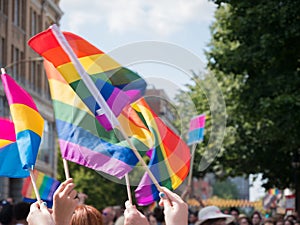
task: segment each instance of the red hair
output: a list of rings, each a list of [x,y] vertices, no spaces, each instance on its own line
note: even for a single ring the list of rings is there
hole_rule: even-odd
[[[97,225],[103,225],[101,213],[95,208],[93,206],[87,205],[82,204],[77,206],[73,215],[71,221],[70,225],[92,225],[90,224]]]

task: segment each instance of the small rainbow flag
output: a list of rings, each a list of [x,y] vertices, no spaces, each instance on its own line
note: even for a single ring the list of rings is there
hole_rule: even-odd
[[[1,126],[0,133],[0,176],[4,176],[14,178],[23,178],[29,176],[29,172],[23,169],[17,145],[16,140],[15,130],[13,122],[8,119],[0,117],[0,128]]]
[[[116,117],[121,113],[124,107],[136,100],[144,94],[146,87],[146,82],[142,78],[132,71],[123,67],[109,56],[82,38],[74,34],[67,32],[63,32],[63,37],[59,38],[56,34],[57,26],[53,24],[49,29],[36,35],[29,40],[28,45],[39,54],[52,63],[89,109],[95,116],[95,117],[106,130],[110,130],[114,127],[111,120],[108,116],[104,106],[99,106],[92,93],[90,87],[86,86],[81,77],[76,66],[70,58],[64,46],[63,47],[58,40],[66,38],[67,44],[75,54],[80,64],[83,68],[85,73],[87,73],[94,83],[109,107]]]
[[[44,120],[39,113],[35,104],[31,96],[21,87],[7,74],[2,74],[1,77],[5,92],[9,103],[12,120],[14,124],[16,135],[16,141],[18,146],[20,158],[22,163],[23,169],[33,169],[35,164],[38,151],[40,144],[44,126]]]
[[[188,136],[188,145],[191,145],[197,143],[201,141],[203,141],[204,133],[205,122],[206,118],[205,114],[201,114],[191,119],[190,124],[190,126]]]
[[[190,161],[190,150],[183,140],[178,136],[168,127],[164,123],[151,109],[143,98],[142,98],[131,105],[141,118],[141,119],[154,135],[154,141],[155,143],[152,149],[150,160],[149,165],[148,163],[149,168],[159,183],[159,184],[172,190],[175,190],[183,181],[189,173]],[[159,199],[159,192],[146,172],[135,192],[138,205],[148,205]]]
[[[33,172],[36,182],[37,188],[39,192],[40,196],[43,201],[52,202],[53,200],[53,195],[55,191],[59,186],[60,182],[53,178],[52,178],[37,170],[34,170]],[[32,184],[30,177],[27,177],[24,181],[22,189],[22,195],[26,201],[31,202],[32,202],[36,201],[36,197]]]

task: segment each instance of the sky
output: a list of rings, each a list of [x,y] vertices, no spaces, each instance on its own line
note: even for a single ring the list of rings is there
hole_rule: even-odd
[[[184,71],[190,69],[197,73],[203,71],[206,60],[204,52],[211,38],[210,27],[214,20],[214,13],[216,6],[211,2],[207,0],[104,0],[91,0],[87,1],[77,0],[60,0],[60,6],[64,14],[60,22],[60,27],[62,31],[70,31],[82,37],[103,51],[113,56],[119,62],[123,65],[137,72],[146,79],[149,85],[158,88],[164,88],[171,99],[174,97],[178,90],[184,90],[184,85],[191,82],[190,75]],[[261,180],[258,179],[250,190],[250,199],[255,200],[262,196],[265,190],[261,188]],[[156,51],[150,56],[145,53],[151,50]],[[134,54],[139,54],[135,59]],[[167,57],[173,60],[168,61]],[[137,43],[143,43],[139,46]]]
[[[60,0],[60,6],[64,14],[61,20],[60,25],[61,30],[73,32],[82,37],[106,53],[114,53],[119,54],[121,47],[139,42],[152,41],[165,43],[178,46],[181,50],[173,55],[180,56],[182,51],[188,51],[200,60],[193,69],[196,73],[203,70],[206,59],[204,54],[204,50],[207,46],[210,40],[210,32],[209,28],[214,20],[214,13],[216,6],[211,2],[207,0],[125,0],[91,0],[87,1],[77,0]],[[182,71],[176,66],[165,63],[158,63],[154,55],[154,63],[144,61],[140,62],[131,61],[125,66],[137,72],[147,80],[148,84],[153,85],[157,88],[163,88],[167,86],[167,90],[169,97],[173,98],[178,90],[184,89],[184,84],[190,83],[190,76]],[[139,47],[139,53],[148,51],[149,47]],[[119,58],[115,58],[118,62],[122,63]],[[159,50],[158,45],[154,50]]]

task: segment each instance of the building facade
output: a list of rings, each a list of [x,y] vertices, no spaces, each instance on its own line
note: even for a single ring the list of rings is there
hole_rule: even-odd
[[[57,156],[55,142],[55,123],[53,113],[52,104],[50,96],[48,82],[43,68],[42,59],[27,45],[27,41],[34,35],[46,29],[53,23],[58,25],[63,13],[59,6],[59,0],[0,0],[0,66],[6,69],[6,72],[14,78],[16,82],[29,92],[34,99],[37,107],[45,120],[44,131],[36,165],[36,169],[52,177],[56,177]],[[22,197],[21,194],[23,179],[0,177],[0,199],[4,199],[11,196],[15,201],[20,201]],[[3,86],[0,84],[0,117],[10,117],[9,109],[6,97],[3,92]]]

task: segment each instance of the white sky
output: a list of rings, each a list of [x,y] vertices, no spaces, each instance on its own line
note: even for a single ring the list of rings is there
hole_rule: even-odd
[[[116,49],[121,46],[127,45],[135,42],[148,41],[161,41],[177,45],[196,55],[202,63],[198,68],[198,72],[203,69],[203,64],[206,60],[204,54],[204,50],[209,42],[210,38],[209,26],[213,23],[214,17],[215,5],[207,0],[108,0],[91,0],[87,1],[77,0],[61,0],[60,6],[64,13],[61,22],[61,30],[73,32],[84,38],[103,51],[107,53]],[[190,82],[189,77],[185,74],[171,66],[159,64],[154,65],[145,63],[139,63],[139,65],[126,66],[137,72],[157,88],[162,88],[167,86],[168,95],[172,98],[178,89],[182,89],[184,84]],[[163,78],[163,81],[158,78]]]

